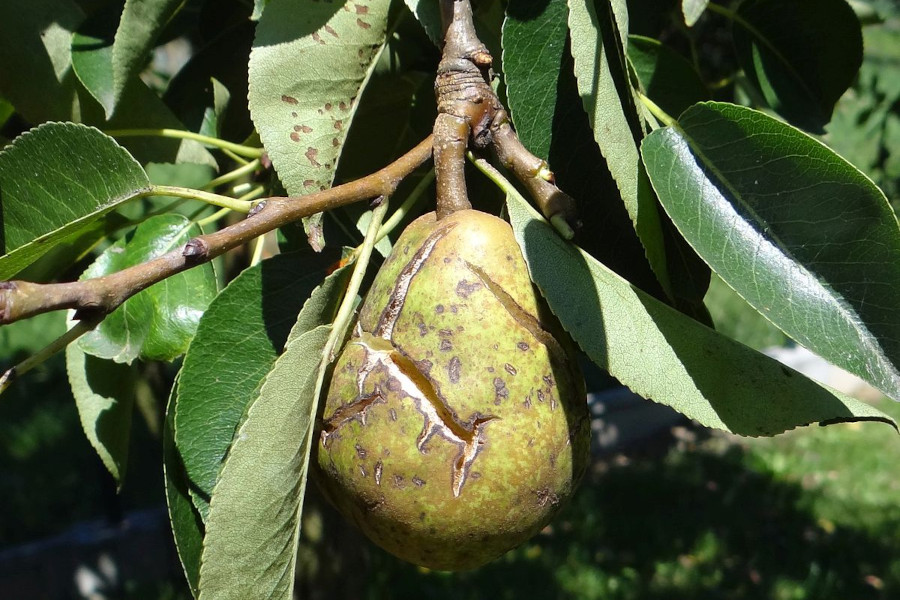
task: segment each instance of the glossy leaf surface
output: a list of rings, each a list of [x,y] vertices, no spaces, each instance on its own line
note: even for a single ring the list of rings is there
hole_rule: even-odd
[[[648,136],[642,153],[661,201],[685,238],[723,279],[762,314],[802,345],[900,400],[900,297],[900,228],[885,196],[868,178],[821,143],[799,131],[755,110],[722,103],[708,103],[695,106],[682,115],[677,127],[661,129]]]
[[[82,337],[78,342],[79,347],[89,354],[123,363],[130,363],[137,358],[170,361],[184,353],[195,332],[201,316],[217,292],[212,264],[207,262],[167,278],[136,294],[103,320],[95,330]],[[151,217],[138,226],[135,231],[106,250],[83,274],[82,279],[97,277],[138,265],[182,246],[193,237],[202,234],[200,228],[181,215],[169,214]]]
[[[704,425],[748,436],[774,435],[806,424],[878,419],[897,427],[892,419],[869,405],[824,388],[791,369],[700,324],[639,290],[570,243],[565,242],[519,197],[510,195],[507,199],[512,224],[532,276],[562,324],[591,359],[635,393],[671,407]]]
[[[25,133],[0,153],[0,209],[2,213],[2,236],[0,245],[4,254],[0,259],[0,280],[10,278],[56,246],[75,243],[82,236],[100,237],[102,228],[98,221],[107,213],[129,199],[148,190],[149,182],[141,166],[115,141],[93,128],[69,123],[48,123]]]

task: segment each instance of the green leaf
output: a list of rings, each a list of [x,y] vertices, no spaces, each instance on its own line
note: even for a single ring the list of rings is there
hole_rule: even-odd
[[[71,68],[70,46],[72,35],[84,18],[81,8],[71,0],[4,0],[0,5],[0,74],[0,90],[22,116],[31,123],[36,124],[51,120],[71,120],[80,112],[79,84]]]
[[[112,48],[112,106],[108,112],[109,116],[122,96],[126,86],[132,78],[136,77],[144,67],[149,53],[160,32],[180,7],[184,4],[185,0],[126,0]]]
[[[539,157],[548,160],[560,188],[578,201],[579,217],[584,224],[579,243],[594,256],[637,285],[662,297],[664,293],[644,257],[645,253],[594,137],[588,118],[582,107],[567,41],[567,0],[550,0],[544,5],[526,0],[511,0],[507,6],[507,15],[503,27],[504,65],[509,105],[517,133],[524,144]]]
[[[653,271],[669,297],[673,297],[667,269],[665,245],[658,211],[651,187],[641,164],[638,147],[643,135],[642,125],[634,105],[633,92],[627,76],[623,44],[627,33],[627,10],[623,1],[596,3],[592,0],[569,0],[569,26],[575,74],[583,104],[591,123],[596,141],[618,188]]]
[[[691,63],[673,50],[656,40],[641,36],[629,36],[628,56],[642,85],[645,94],[671,116],[676,117],[691,105],[710,98],[706,87]]]
[[[756,350],[764,350],[768,348],[786,346],[791,341],[785,334],[766,319],[717,276],[713,276],[705,300],[717,331]]]
[[[572,244],[565,242],[519,197],[507,197],[511,222],[532,276],[562,324],[591,359],[635,393],[671,407],[703,425],[747,436],[772,435],[813,422],[826,423],[866,420],[878,420],[898,427],[890,417],[862,402],[824,388],[791,369],[700,324],[637,289]]]
[[[253,128],[247,103],[248,83],[247,62],[250,52],[256,24],[242,19],[229,28],[218,30],[218,35],[203,46],[195,49],[188,63],[183,66],[169,83],[163,96],[164,101],[190,130],[209,134],[207,119],[215,113],[216,136],[232,141],[243,142],[251,133]]]
[[[439,2],[435,2],[430,0],[404,0],[406,5],[416,18],[434,44],[439,47],[443,47],[443,36],[440,7]]]
[[[171,361],[185,352],[194,334],[203,312],[216,294],[216,280],[212,264],[207,262],[167,278],[138,293],[105,318],[96,329],[79,339],[78,346],[88,354],[129,364],[136,358]],[[133,232],[104,251],[82,276],[82,280],[103,276],[146,262],[183,245],[192,238],[202,234],[200,228],[182,215],[168,214],[149,218],[138,226]]]
[[[208,507],[202,499],[208,499],[214,487],[219,470],[240,420],[261,382],[283,349],[290,330],[306,300],[324,276],[324,271],[336,257],[332,254],[309,256],[297,253],[276,256],[244,271],[223,290],[210,305],[200,322],[196,335],[184,359],[175,413],[176,442],[196,493],[195,502],[205,520]],[[341,269],[328,277],[309,302],[303,317],[328,322],[331,302],[342,293],[348,269]]]
[[[112,115],[115,105],[113,77],[111,62],[113,37],[120,13],[118,6],[110,4],[99,10],[84,21],[72,37],[71,43],[72,51],[72,67],[84,87],[103,108],[107,120]]]
[[[113,69],[113,35],[119,22],[120,13],[117,4],[109,4],[96,12],[80,25],[72,40],[72,66],[80,81],[102,107],[104,112],[89,110],[82,116],[83,120],[99,125],[107,129],[127,129],[132,127],[185,129],[183,125],[155,93],[135,75],[128,81],[123,93],[116,92]],[[150,136],[126,137],[122,142],[140,162],[195,162],[217,167],[216,161],[200,143],[190,140],[179,140]]]
[[[252,117],[275,168],[290,195],[301,195],[330,187],[345,138],[356,111],[356,100],[366,82],[385,39],[389,0],[375,0],[366,4],[348,4],[345,10],[341,5],[312,1],[270,0],[259,22],[250,61],[249,103]]]
[[[852,83],[862,62],[863,49],[860,25],[853,11],[845,0],[748,0],[741,3],[736,12],[733,40],[738,60],[750,80],[763,95],[770,107],[795,125],[819,133],[830,119],[836,102]]]
[[[4,254],[0,259],[0,280],[9,279],[52,249],[63,244],[74,244],[83,236],[93,236],[97,240],[102,234],[101,217],[125,201],[147,192],[150,182],[138,163],[112,139],[92,128],[74,124],[49,123],[24,133],[0,153],[0,205],[2,228],[1,246]]]
[[[263,383],[259,397],[254,401],[237,433],[212,494],[200,574],[200,599],[258,598],[290,600],[293,596],[295,560],[299,535],[300,513],[307,481],[308,465],[317,405],[315,391],[321,356],[331,330],[331,326],[321,326],[297,336],[302,330],[295,329],[283,355],[279,358]]]
[[[682,4],[681,8],[685,23],[688,27],[692,27],[697,22],[704,12],[709,4],[709,0],[682,0]]]
[[[164,472],[167,504],[170,522],[177,551],[188,583],[194,598],[199,594],[198,582],[204,530],[203,522],[191,499],[189,479],[175,443],[174,428],[175,401],[177,394],[178,382],[177,379],[171,391],[167,405],[163,437]]]
[[[66,363],[69,380],[83,429],[89,441],[120,488],[124,478],[128,460],[130,434],[135,394],[136,373],[133,368],[106,360],[87,355],[75,344],[70,344],[66,350]]]
[[[510,0],[507,9],[507,15],[503,27],[503,58],[510,112],[521,140],[532,153],[546,159],[550,153],[554,117],[565,100],[558,96],[557,82],[560,76],[560,67],[565,57],[568,9],[566,0],[549,0],[540,12],[537,3],[526,0]]]
[[[758,111],[723,103],[704,103],[686,110],[676,126],[655,131],[643,144],[644,159],[662,203],[681,232],[708,264],[733,288],[767,318],[801,344],[836,365],[868,381],[893,398],[900,400],[900,277],[900,227],[882,192],[864,175],[817,140]]]

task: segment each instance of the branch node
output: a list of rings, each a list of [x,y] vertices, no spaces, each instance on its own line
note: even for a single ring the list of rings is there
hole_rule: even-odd
[[[18,287],[15,281],[2,281],[0,284],[0,324],[7,324],[13,321],[12,316],[12,300]]]
[[[209,252],[209,247],[206,241],[201,238],[193,238],[187,242],[181,254],[187,259],[194,261],[201,261],[205,259]]]
[[[258,214],[263,210],[264,210],[267,205],[267,200],[263,199],[253,205],[250,210],[247,214],[246,218],[250,218]]]

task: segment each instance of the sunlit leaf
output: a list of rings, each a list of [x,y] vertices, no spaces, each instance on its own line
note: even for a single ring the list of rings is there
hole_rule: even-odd
[[[672,296],[666,261],[665,245],[658,211],[651,187],[641,164],[638,147],[643,135],[642,125],[634,104],[634,97],[625,66],[625,43],[628,30],[627,9],[624,2],[617,0],[610,3],[596,3],[592,0],[569,0],[569,26],[574,67],[579,93],[593,129],[594,136],[618,188],[653,271],[668,295]]]
[[[0,153],[0,211],[2,226],[0,242],[4,256],[0,257],[0,280],[10,278],[52,249],[63,244],[74,244],[83,236],[92,236],[96,241],[102,234],[102,224],[97,223],[104,215],[124,202],[148,191],[149,183],[146,174],[137,162],[113,140],[93,128],[69,123],[49,123],[34,129],[20,136]]]
[[[687,26],[691,27],[697,22],[704,12],[709,4],[709,0],[682,0],[682,4],[681,8],[685,23]]]
[[[699,323],[637,289],[578,248],[560,238],[520,197],[509,195],[507,202],[515,234],[527,261],[532,277],[566,330],[596,364],[639,395],[671,407],[704,425],[748,436],[773,435],[802,425],[861,420],[879,420],[897,427],[893,420],[873,407],[839,393],[825,389],[799,373]]]
[[[661,201],[685,238],[725,281],[769,320],[809,349],[900,400],[900,295],[900,226],[885,196],[868,178],[821,143],[794,128],[754,110],[723,103],[705,103],[694,106],[682,115],[677,126],[657,130],[644,141],[643,156]]]
[[[573,62],[567,42],[567,21],[568,9],[566,0],[550,0],[545,4],[522,0],[510,0],[503,28],[504,64],[509,109],[519,137],[529,150],[548,161],[555,174],[558,186],[578,201],[580,219],[584,225],[579,241],[586,250],[616,271],[647,290],[662,296],[663,291],[646,261],[639,258],[645,253],[632,225],[631,219],[619,197],[618,188],[607,168],[582,105],[573,70]]]
[[[138,75],[145,65],[149,52],[162,29],[186,0],[126,0],[115,36],[111,57],[112,67],[112,108],[118,102],[130,80]]]
[[[238,430],[212,495],[200,571],[200,599],[232,599],[258,598],[290,600],[293,596],[295,555],[299,536],[300,510],[307,481],[307,468],[315,418],[315,389],[321,356],[331,330],[329,325],[301,333],[296,327],[290,341],[261,386],[260,392]]]
[[[295,253],[274,257],[244,271],[217,296],[203,316],[182,368],[175,413],[176,443],[196,493],[194,501],[205,520],[207,513],[207,502],[215,484],[223,460],[242,416],[255,395],[260,384],[280,354],[299,313],[316,286],[322,282],[326,269],[337,257],[332,254],[311,256]],[[308,330],[326,321],[346,282],[347,269],[342,269],[327,279],[308,303],[310,307],[302,315],[316,321]]]
[[[270,0],[259,22],[249,67],[249,106],[260,137],[285,188],[292,195],[301,195],[331,187],[346,135],[355,114],[358,97],[370,74],[385,38],[390,0],[377,0],[364,4],[348,1],[346,5],[308,0]],[[311,224],[310,238],[313,247],[319,249],[324,242],[318,223]]]
[[[207,262],[167,278],[136,294],[103,320],[95,330],[82,337],[78,342],[81,349],[89,354],[123,363],[130,363],[137,358],[170,361],[184,353],[194,334],[203,312],[216,294],[216,281],[211,262]],[[202,233],[199,227],[181,215],[167,214],[149,218],[137,227],[135,231],[106,249],[84,273],[82,279],[98,277],[143,263],[184,245],[188,241]]]

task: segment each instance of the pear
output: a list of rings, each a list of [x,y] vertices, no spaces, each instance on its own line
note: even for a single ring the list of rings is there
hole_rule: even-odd
[[[589,419],[583,381],[568,340],[532,285],[523,256],[507,222],[476,210],[461,210],[437,221],[433,213],[418,218],[403,233],[377,275],[363,303],[352,334],[335,364],[316,442],[317,481],[330,501],[375,543],[404,560],[437,570],[463,570],[478,567],[510,550],[541,530],[575,489],[589,458]]]

